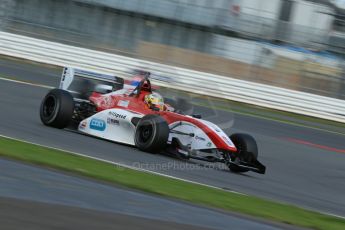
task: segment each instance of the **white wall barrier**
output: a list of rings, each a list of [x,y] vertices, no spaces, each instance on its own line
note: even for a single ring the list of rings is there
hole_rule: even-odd
[[[120,76],[127,76],[131,70],[141,68],[152,72],[155,84],[185,91],[237,101],[280,110],[341,122],[345,122],[345,101],[337,99],[291,90],[245,81],[234,79],[229,77],[205,73],[156,63],[93,50],[66,45],[62,44],[4,32],[0,32],[0,54],[22,58],[44,63],[60,66],[68,66],[100,72],[116,74]]]

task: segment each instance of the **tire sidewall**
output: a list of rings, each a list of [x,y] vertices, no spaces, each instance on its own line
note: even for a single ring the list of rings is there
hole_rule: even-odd
[[[237,157],[252,158],[257,159],[258,155],[258,150],[256,142],[254,138],[247,134],[237,133],[232,135],[231,134],[230,138],[235,145],[237,147],[241,146],[241,152],[237,153],[243,155]],[[241,173],[249,171],[248,169],[242,168],[239,166],[235,164],[229,164],[229,168],[232,172]],[[250,154],[252,156],[247,156]]]
[[[140,132],[141,128],[142,127],[147,125],[151,125],[152,127],[152,134],[148,142],[143,143],[143,142],[138,139],[140,139],[139,135],[140,135],[138,132],[138,136],[136,133],[136,143],[143,146],[144,148],[148,148],[152,145],[155,140],[155,137],[157,133],[157,128],[156,124],[152,120],[146,119],[144,121],[140,122],[139,123],[140,126],[138,131]]]
[[[169,135],[169,127],[167,123],[161,116],[153,114],[152,114],[144,116],[139,122],[135,133],[135,144],[140,150],[148,152],[155,153],[159,152],[165,149],[166,147]],[[149,125],[152,126],[152,132],[150,138],[145,142],[141,142],[140,137],[142,129],[145,125]]]
[[[74,101],[72,95],[67,91],[59,89],[54,89],[48,92],[48,93],[43,100],[40,107],[40,117],[43,124],[49,126],[57,128],[64,128],[68,126],[72,119],[72,118],[74,111]],[[45,107],[47,104],[48,99],[49,100],[53,100],[54,102],[54,108],[51,114],[48,116],[45,115]]]
[[[244,154],[252,154],[255,159],[257,159],[258,155],[258,150],[257,145],[255,139],[251,136],[247,134],[238,133],[230,136],[230,138],[235,145],[236,146],[241,145],[243,153]]]
[[[40,116],[43,123],[48,125],[52,123],[56,118],[57,117],[61,106],[61,101],[56,97],[57,96],[51,93],[48,93],[44,99],[41,105],[40,111],[41,110]],[[45,104],[49,98],[53,98],[55,103],[55,107],[53,112],[49,117],[45,117],[43,114],[44,112],[44,108]]]

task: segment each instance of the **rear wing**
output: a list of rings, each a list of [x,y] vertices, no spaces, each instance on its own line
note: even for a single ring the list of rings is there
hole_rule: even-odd
[[[123,88],[124,83],[124,79],[121,78],[114,75],[105,74],[88,71],[70,67],[64,67],[59,87],[61,89],[66,90],[72,93],[74,97],[79,98],[88,98],[89,94],[93,92],[106,93],[121,89]]]

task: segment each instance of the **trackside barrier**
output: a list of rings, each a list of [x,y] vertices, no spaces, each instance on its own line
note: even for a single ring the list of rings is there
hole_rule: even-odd
[[[337,99],[291,90],[235,79],[229,77],[200,72],[187,69],[122,56],[93,50],[66,45],[59,43],[47,41],[0,31],[0,54],[27,59],[39,62],[63,67],[68,66],[88,70],[118,75],[125,78],[134,69],[144,69],[152,72],[153,82],[158,85],[185,91],[252,104],[269,108],[336,121],[341,122],[345,122],[345,101]]]

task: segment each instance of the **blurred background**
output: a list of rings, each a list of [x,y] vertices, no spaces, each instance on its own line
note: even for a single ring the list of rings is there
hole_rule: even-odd
[[[211,0],[28,0],[0,0],[0,30],[64,43],[149,60],[232,77],[245,80],[337,98],[345,99],[345,0],[339,0]]]

